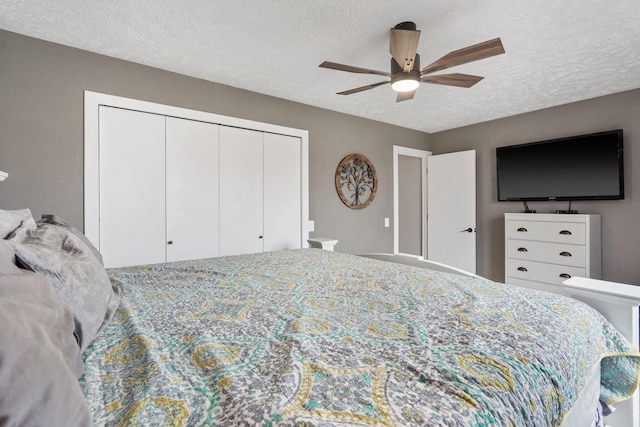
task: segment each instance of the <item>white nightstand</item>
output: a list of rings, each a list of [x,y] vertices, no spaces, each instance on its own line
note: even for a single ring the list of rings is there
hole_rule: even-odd
[[[307,240],[311,248],[316,248],[323,249],[329,251],[334,251],[334,247],[339,241],[335,239],[321,238],[313,238]]]

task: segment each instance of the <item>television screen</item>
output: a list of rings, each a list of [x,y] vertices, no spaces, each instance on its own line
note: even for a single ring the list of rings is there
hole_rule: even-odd
[[[496,148],[498,196],[499,201],[570,200],[589,200],[624,199],[623,160],[623,136],[622,129],[604,132],[559,139]]]

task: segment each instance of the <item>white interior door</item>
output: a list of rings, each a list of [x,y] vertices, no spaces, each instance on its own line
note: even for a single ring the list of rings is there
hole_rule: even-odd
[[[219,256],[218,180],[218,139],[219,125],[191,120],[166,117],[166,253],[167,261],[175,261],[215,257]]]
[[[220,256],[262,252],[264,247],[263,242],[263,132],[253,131],[245,129],[221,126],[219,143],[220,167],[220,187],[219,191],[220,215]]]
[[[476,157],[475,150],[464,151],[432,156],[428,157],[428,254],[427,259],[447,264],[474,273],[476,272]]]
[[[264,251],[273,251],[287,249],[296,249],[302,247],[301,237],[302,233],[301,214],[301,149],[300,138],[276,134],[264,133]]]
[[[99,166],[100,170],[99,189],[99,249],[103,255],[105,267],[114,267],[165,262],[165,117],[158,115],[122,109],[100,106],[99,111]]]

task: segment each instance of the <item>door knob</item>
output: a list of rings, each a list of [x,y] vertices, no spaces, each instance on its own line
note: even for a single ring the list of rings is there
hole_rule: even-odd
[[[476,231],[476,230],[470,227],[469,228],[459,231],[462,232],[466,232],[471,233]]]
[[[174,242],[171,240],[170,239],[167,243],[168,245],[172,245]]]

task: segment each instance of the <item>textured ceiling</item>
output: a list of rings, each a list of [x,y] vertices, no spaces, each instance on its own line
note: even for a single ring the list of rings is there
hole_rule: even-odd
[[[469,1],[455,0],[356,0],[332,0],[312,1],[290,0],[249,1],[243,0],[1,0],[0,5],[0,28],[14,32],[227,85],[324,108],[431,133],[640,87],[640,2],[636,0],[542,0],[538,1],[496,0]],[[395,94],[388,85],[348,96],[335,95],[340,91],[384,80],[382,76],[355,74],[319,68],[319,64],[325,60],[384,71],[389,69],[389,29],[402,21],[413,21],[422,32],[418,49],[423,66],[451,51],[498,37],[502,39],[506,54],[455,67],[450,71],[485,76],[484,80],[469,89],[429,84],[422,84],[413,100],[395,104]]]

